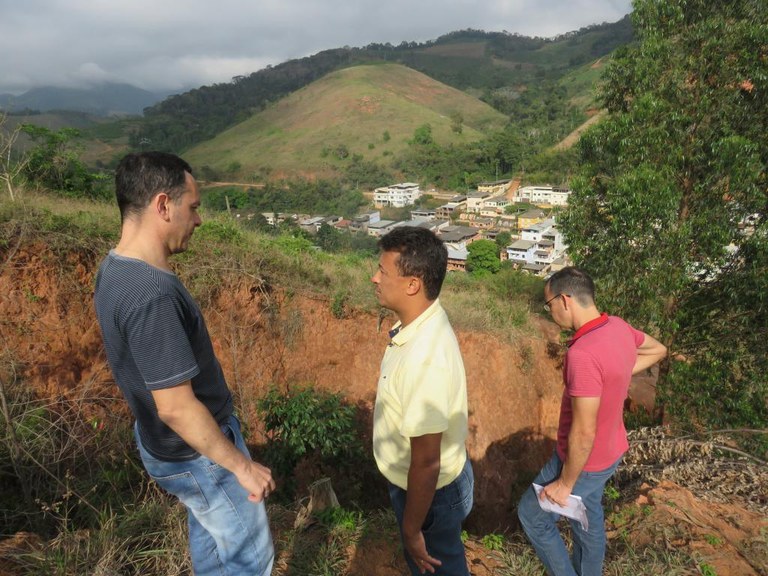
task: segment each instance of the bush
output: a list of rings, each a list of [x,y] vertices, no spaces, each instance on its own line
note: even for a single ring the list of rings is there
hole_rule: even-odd
[[[294,469],[302,460],[315,458],[321,464],[333,466],[336,470],[343,469],[348,471],[356,467],[363,458],[364,450],[359,438],[356,422],[356,408],[345,401],[341,395],[320,391],[310,386],[292,388],[285,394],[273,387],[258,403],[257,407],[268,434],[265,459],[283,480],[287,495],[295,489],[293,475]]]

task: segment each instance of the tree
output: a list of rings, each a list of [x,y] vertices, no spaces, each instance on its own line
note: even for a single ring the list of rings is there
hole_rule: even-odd
[[[488,240],[478,240],[468,245],[467,270],[476,276],[482,276],[497,273],[501,266],[501,262],[499,258],[499,249],[495,242]]]
[[[96,186],[102,178],[91,172],[79,158],[81,147],[77,142],[81,132],[73,128],[65,128],[54,130],[31,124],[24,124],[21,128],[32,140],[35,144],[26,154],[24,173],[29,181],[46,188],[80,197],[104,196],[103,191]]]
[[[315,244],[327,252],[338,252],[344,247],[345,241],[344,234],[339,230],[325,223],[322,223],[315,237]]]
[[[500,232],[495,239],[496,244],[499,250],[503,250],[511,244],[511,234],[508,232]]]
[[[575,261],[593,273],[600,287],[601,305],[658,336],[671,350],[670,362],[663,367],[657,394],[666,416],[690,425],[764,427],[768,416],[768,224],[765,217],[768,211],[768,52],[768,3],[742,0],[718,4],[707,0],[634,0],[633,20],[639,43],[622,50],[606,70],[602,99],[610,116],[585,134],[580,143],[581,171],[573,186],[571,203],[560,222]]]
[[[18,124],[11,129],[7,129],[7,114],[0,112],[0,181],[3,182],[11,200],[15,200],[16,194],[16,186],[21,175],[25,169],[29,158],[16,154],[15,145],[18,138],[22,130],[22,125]]]
[[[434,139],[432,133],[432,128],[430,124],[424,124],[415,129],[412,144],[423,146],[428,146],[434,144]]]

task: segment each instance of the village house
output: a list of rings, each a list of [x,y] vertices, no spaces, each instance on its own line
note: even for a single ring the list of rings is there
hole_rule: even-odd
[[[340,216],[315,216],[313,217],[305,217],[299,219],[298,223],[301,228],[312,234],[318,232],[321,226],[324,224],[331,226],[335,226],[344,219]]]
[[[480,213],[483,216],[496,216],[504,213],[505,208],[511,204],[510,200],[502,196],[494,196],[486,199],[483,203]]]
[[[349,226],[349,230],[352,232],[362,232],[367,233],[369,224],[377,222],[381,220],[379,211],[370,211],[358,215],[351,219]]]
[[[472,214],[479,213],[483,207],[485,199],[489,198],[492,195],[488,192],[472,191],[466,195],[466,206],[465,210],[467,214]]]
[[[403,223],[391,220],[380,220],[373,223],[369,223],[367,229],[367,235],[374,237],[380,237],[384,235],[397,226]]]
[[[447,271],[466,271],[466,264],[468,256],[468,251],[466,245],[463,243],[453,244],[455,243],[446,243],[446,246],[448,254],[447,267],[446,266]]]
[[[486,192],[492,195],[503,195],[507,193],[512,184],[512,179],[505,179],[503,180],[499,180],[492,182],[485,182],[478,185],[478,192]]]
[[[428,221],[436,219],[436,210],[432,209],[417,209],[410,212],[411,218],[413,220]]]
[[[387,207],[402,208],[406,206],[412,205],[423,195],[418,184],[406,182],[378,188],[375,189],[373,198],[374,204],[377,208]]]
[[[526,186],[518,189],[514,195],[514,202],[518,203],[523,202],[536,205],[542,205],[550,207],[555,206],[567,206],[571,192],[569,189],[550,186]]]
[[[265,219],[268,225],[272,226],[276,226],[288,220],[298,221],[299,215],[295,214],[288,213],[266,212],[262,212],[262,215]]]
[[[463,226],[454,225],[450,226],[447,226],[441,230],[438,235],[445,243],[457,243],[462,242],[469,244],[480,237],[480,231],[476,228]]]
[[[554,263],[564,261],[566,247],[563,236],[557,227],[555,219],[551,218],[536,223],[522,229],[520,239],[512,243],[506,250],[508,259],[516,266],[534,274],[543,275],[552,271]]]
[[[524,229],[534,225],[546,219],[546,212],[538,208],[525,211],[517,216],[517,228],[521,231]]]

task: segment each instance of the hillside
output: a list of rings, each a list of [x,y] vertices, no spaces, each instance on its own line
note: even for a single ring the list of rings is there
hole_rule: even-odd
[[[107,367],[91,300],[96,265],[115,240],[118,221],[115,207],[31,195],[18,203],[0,202],[0,332],[4,345],[0,366],[3,397],[22,448],[12,461],[7,437],[0,445],[0,514],[11,528],[40,516],[44,521],[38,533],[24,532],[0,542],[0,574],[188,574],[181,509],[161,497],[143,477],[130,438],[130,420]],[[311,250],[299,251],[277,238],[246,234],[222,220],[209,222],[195,232],[189,252],[176,258],[176,270],[202,306],[218,357],[236,396],[251,448],[259,455],[267,438],[255,407],[270,385],[287,392],[292,385],[312,383],[322,390],[340,393],[355,407],[363,439],[367,441],[379,359],[393,318],[377,311],[368,278],[374,262],[367,258],[336,257]],[[521,540],[514,513],[516,498],[551,450],[561,393],[561,346],[557,327],[530,310],[526,295],[517,293],[500,296],[469,277],[450,276],[441,299],[455,324],[467,371],[471,411],[468,447],[476,473],[476,503],[468,524],[467,551],[476,576],[541,574],[530,547]],[[608,503],[608,573],[641,575],[676,574],[762,575],[768,567],[764,494],[768,472],[743,460],[718,457],[710,442],[676,442],[661,429],[639,434]],[[355,490],[368,496],[367,508],[358,509],[343,475],[310,460],[296,469],[297,498],[271,501],[269,511],[277,547],[276,576],[361,574],[391,576],[403,573],[392,516],[372,507],[373,499],[387,506],[368,450],[360,464],[367,476]],[[330,473],[342,504],[351,514],[351,526],[332,528],[318,522],[296,526],[310,482]],[[344,297],[341,313],[332,305],[340,292]]]
[[[396,62],[417,70],[445,84],[480,97],[489,102],[501,102],[515,98],[528,87],[559,79],[573,69],[610,54],[617,48],[632,41],[633,33],[629,16],[617,22],[595,25],[550,39],[526,37],[506,32],[487,32],[476,30],[455,31],[425,43],[404,42],[397,46],[389,44],[371,44],[362,48],[338,48],[323,51],[308,57],[292,60],[236,78],[231,82],[202,87],[169,98],[146,110],[144,122],[134,141],[144,139],[153,142],[155,146],[180,152],[248,118],[253,113],[335,70],[373,62]]]
[[[238,175],[247,179],[252,174],[269,173],[274,177],[299,175],[328,176],[355,154],[387,163],[387,156],[396,156],[406,147],[416,128],[429,123],[435,140],[443,144],[469,142],[481,139],[485,132],[503,127],[506,117],[476,99],[397,63],[353,67],[333,72],[290,95],[217,136],[186,151],[185,158],[196,166],[206,165],[223,173],[233,161],[241,165]],[[452,130],[457,116],[461,117],[461,134]]]

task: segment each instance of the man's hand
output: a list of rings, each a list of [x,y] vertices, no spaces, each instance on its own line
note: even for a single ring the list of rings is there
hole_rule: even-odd
[[[421,574],[435,572],[435,568],[441,566],[441,562],[428,554],[424,540],[423,533],[420,531],[413,535],[408,535],[404,534],[404,544],[406,551],[419,570]]]
[[[563,507],[567,505],[568,498],[571,494],[571,489],[564,484],[561,478],[558,479],[544,487],[540,494],[539,499],[542,501],[548,500]]]
[[[271,470],[253,461],[245,454],[241,452],[221,430],[219,424],[214,420],[209,411],[195,396],[191,386],[192,382],[188,381],[175,387],[151,391],[157,408],[159,418],[172,429],[193,448],[235,475],[238,481],[249,493],[249,501],[260,502],[275,490],[275,483],[271,474]]]
[[[237,481],[250,493],[248,499],[253,502],[259,502],[265,499],[276,489],[276,485],[271,473],[270,469],[254,461],[250,461],[244,468],[236,474]]]

